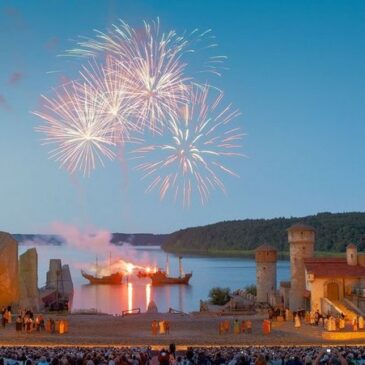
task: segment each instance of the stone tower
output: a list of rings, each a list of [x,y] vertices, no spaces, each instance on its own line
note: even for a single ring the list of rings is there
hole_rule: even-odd
[[[288,237],[290,253],[291,280],[289,304],[290,309],[293,311],[304,308],[304,298],[306,287],[304,259],[308,258],[312,258],[314,253],[315,234],[315,230],[313,227],[299,223],[291,226],[288,230]]]
[[[351,243],[346,248],[346,252],[347,264],[352,266],[356,266],[358,262],[357,257],[357,246]]]
[[[276,291],[276,280],[277,252],[276,248],[275,248],[265,244],[258,247],[255,252],[256,266],[256,276],[257,298],[257,302],[269,302],[269,295]]]

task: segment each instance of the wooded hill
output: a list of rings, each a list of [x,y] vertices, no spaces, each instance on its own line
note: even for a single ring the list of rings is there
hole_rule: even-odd
[[[204,253],[224,251],[244,251],[253,250],[263,243],[266,243],[275,247],[280,251],[288,251],[288,242],[286,229],[295,223],[301,222],[313,226],[316,230],[316,236],[315,251],[321,251],[344,252],[347,244],[351,243],[355,243],[360,251],[365,248],[365,213],[355,212],[349,213],[320,213],[316,215],[297,218],[251,219],[221,222],[205,226],[183,229],[169,235],[163,244],[163,248],[167,251],[174,252],[199,252]]]

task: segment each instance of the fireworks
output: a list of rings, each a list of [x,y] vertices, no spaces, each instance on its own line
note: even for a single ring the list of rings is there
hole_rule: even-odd
[[[135,110],[131,102],[131,98],[126,87],[124,78],[120,76],[122,71],[119,64],[111,57],[107,57],[105,64],[101,66],[95,61],[89,63],[87,67],[83,66],[80,74],[83,80],[88,87],[88,91],[93,94],[93,98],[94,106],[105,119],[105,125],[109,126],[109,129],[114,131],[114,138],[116,143],[123,143],[131,138],[131,132],[135,131],[136,127],[132,120]]]
[[[126,85],[128,94],[136,112],[136,124],[142,129],[146,127],[159,134],[163,129],[165,121],[175,117],[180,107],[188,102],[190,87],[188,83],[193,79],[185,75],[188,64],[185,60],[187,54],[195,54],[197,50],[203,51],[209,49],[214,49],[217,45],[210,29],[200,33],[199,28],[188,34],[179,37],[175,31],[161,32],[159,20],[150,24],[145,22],[143,28],[134,29],[121,20],[119,25],[114,25],[108,33],[98,32],[96,39],[87,39],[78,43],[79,47],[68,51],[69,55],[84,57],[98,57],[105,54],[114,58],[115,62],[120,64],[121,70],[119,74],[123,79]],[[222,67],[226,57],[214,55],[207,58],[201,72],[208,72],[220,76]]]
[[[134,29],[124,22],[114,26],[109,33],[98,32],[97,39],[90,39],[79,43],[80,48],[69,51],[70,54],[91,57],[97,57],[101,54],[106,54],[114,59],[120,68],[120,72],[115,76],[122,79],[131,103],[135,112],[135,123],[141,129],[147,127],[155,132],[161,132],[165,120],[174,116],[178,108],[187,101],[188,88],[187,84],[188,78],[184,77],[185,63],[181,62],[181,57],[187,45],[187,41],[182,37],[178,37],[173,30],[166,34],[160,31],[159,21],[149,24],[145,22],[143,28],[139,30]]]
[[[37,130],[45,134],[45,143],[50,144],[55,144],[58,146],[50,152],[52,158],[59,162],[61,167],[65,167],[69,172],[73,173],[77,170],[82,170],[84,174],[89,174],[91,170],[95,168],[98,161],[103,165],[103,158],[113,159],[115,155],[112,149],[115,144],[114,139],[115,131],[103,114],[98,108],[100,102],[99,95],[94,93],[86,84],[80,84],[73,82],[63,86],[57,91],[53,99],[43,96],[43,112],[33,112],[47,123],[36,128]]]
[[[209,99],[210,89],[206,86],[202,88],[196,86],[191,95],[191,101],[180,113],[180,118],[170,120],[168,131],[171,136],[171,143],[155,144],[138,148],[134,152],[138,158],[148,160],[137,165],[136,169],[143,172],[143,179],[151,179],[146,191],[158,190],[162,200],[171,189],[176,199],[181,196],[183,206],[190,206],[193,190],[196,189],[199,194],[202,205],[207,202],[211,190],[217,188],[225,191],[224,185],[218,174],[223,173],[238,176],[221,161],[225,158],[235,156],[243,156],[239,151],[241,146],[239,142],[244,135],[239,128],[230,127],[231,121],[240,114],[237,110],[232,110],[230,105],[220,110],[220,104],[223,96],[221,92],[211,103]]]
[[[87,176],[99,164],[103,165],[105,160],[115,158],[115,148],[130,141],[144,143],[144,139],[137,139],[136,133],[152,131],[153,138],[164,139],[164,143],[138,147],[134,152],[136,159],[146,159],[135,168],[142,171],[144,180],[151,179],[147,191],[158,189],[162,200],[171,190],[177,200],[181,195],[184,206],[189,206],[195,189],[199,194],[201,203],[205,204],[213,189],[225,190],[221,174],[236,175],[229,167],[228,158],[243,155],[239,152],[242,133],[239,128],[230,127],[231,121],[240,114],[229,106],[220,110],[222,92],[212,101],[210,97],[211,91],[218,92],[216,88],[205,86],[191,74],[187,76],[189,68],[188,54],[194,54],[196,50],[214,49],[217,45],[210,30],[201,33],[197,28],[191,33],[180,36],[174,31],[162,32],[158,21],[145,24],[141,29],[134,29],[122,21],[106,33],[98,32],[95,38],[85,39],[78,43],[78,47],[66,53],[89,61],[79,71],[79,80],[70,82],[55,90],[54,97],[42,97],[42,110],[33,113],[45,121],[36,130],[45,135],[44,143],[56,145],[50,154],[62,167],[73,173],[80,170]],[[200,71],[220,75],[225,56],[209,56]]]

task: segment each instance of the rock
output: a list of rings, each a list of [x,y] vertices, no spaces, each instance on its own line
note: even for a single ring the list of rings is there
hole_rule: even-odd
[[[147,313],[158,313],[158,309],[156,304],[153,300],[151,301],[150,301],[149,305],[148,303]]]
[[[62,265],[61,259],[50,259],[49,271],[47,273],[46,286],[41,289],[41,295],[42,301],[46,306],[51,307],[59,306],[60,302],[64,306],[67,302],[68,309],[70,309],[72,304],[73,294],[74,291],[73,286],[70,270],[68,265]]]
[[[38,287],[38,257],[37,252],[35,248],[31,248],[21,255],[19,259],[19,305],[23,308],[30,309],[33,311],[39,311],[40,299]]]
[[[60,259],[50,259],[49,270],[47,273],[46,285],[46,289],[60,289],[60,279],[62,271],[62,264]]]
[[[65,295],[71,298],[73,295],[74,290],[73,285],[72,279],[69,266],[68,264],[62,266],[62,276],[63,288]]]
[[[18,302],[19,295],[18,272],[18,242],[8,233],[4,232],[0,232],[0,306],[6,306],[14,304]]]

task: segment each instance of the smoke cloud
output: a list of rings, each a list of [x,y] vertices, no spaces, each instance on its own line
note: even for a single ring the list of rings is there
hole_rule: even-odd
[[[81,263],[77,264],[78,268],[83,268],[92,272],[98,271],[98,275],[108,275],[112,272],[122,272],[125,274],[131,274],[137,270],[143,269],[143,266],[136,264],[136,251],[133,246],[126,242],[121,246],[117,246],[111,243],[112,233],[107,230],[90,228],[86,230],[81,230],[76,226],[59,222],[53,222],[51,226],[52,233],[63,238],[64,241],[68,246],[73,248],[78,251],[86,251],[94,254],[99,257],[98,267],[93,263]],[[111,260],[105,257],[110,253]]]

